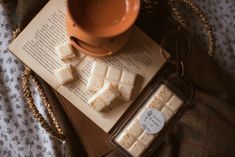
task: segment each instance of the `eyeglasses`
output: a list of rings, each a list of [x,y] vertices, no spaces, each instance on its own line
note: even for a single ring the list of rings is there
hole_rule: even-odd
[[[170,31],[165,34],[162,38],[160,43],[162,56],[166,59],[168,58],[167,55],[166,51],[168,51],[171,55],[169,62],[176,66],[176,72],[181,75],[184,75],[185,71],[184,64],[189,58],[191,54],[191,45],[189,36],[186,33],[183,29],[179,27],[179,28]]]
[[[184,63],[190,58],[191,52],[191,44],[190,39],[186,32],[180,27],[177,27],[179,28],[170,31],[165,34],[162,38],[160,43],[161,47],[161,52],[163,57],[176,67],[176,73],[174,73],[168,77],[167,81],[171,81],[170,82],[175,84],[180,91],[180,92],[185,93],[188,99],[188,103],[191,104],[194,94],[194,90],[193,86],[192,81],[189,76],[188,77],[186,73],[185,75],[185,65]],[[171,55],[170,59],[168,59],[169,57],[167,52],[166,54],[166,51],[170,53]]]

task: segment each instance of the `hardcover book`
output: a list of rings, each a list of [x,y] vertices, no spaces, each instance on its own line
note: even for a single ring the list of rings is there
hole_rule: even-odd
[[[162,67],[165,64],[166,60],[161,54],[161,47],[137,27],[134,26],[132,34],[128,43],[117,55],[101,58],[93,58],[78,52],[78,59],[74,60],[72,64],[75,66],[77,77],[76,75],[76,80],[71,83],[65,85],[61,85],[57,83],[55,75],[53,71],[67,64],[61,60],[55,51],[55,47],[69,41],[66,31],[66,1],[62,0],[50,0],[45,6],[19,35],[12,43],[9,47],[9,50],[23,62],[27,65],[53,88],[64,97],[72,104],[105,132],[108,133],[114,126],[128,108],[137,97],[140,92],[145,88],[150,81]],[[114,107],[109,111],[101,115],[94,111],[88,104],[88,100],[94,93],[87,90],[86,85],[89,77],[93,61],[102,61],[117,68],[133,72],[138,74],[135,84],[133,94],[131,101],[120,100],[116,101]]]

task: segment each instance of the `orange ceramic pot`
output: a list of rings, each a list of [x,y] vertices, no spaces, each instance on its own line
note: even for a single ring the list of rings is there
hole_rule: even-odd
[[[107,56],[117,53],[127,42],[129,38],[131,32],[131,28],[135,21],[138,15],[140,7],[140,0],[68,0],[67,20],[67,31],[72,44],[76,48],[80,51],[90,56],[96,57],[100,57]]]

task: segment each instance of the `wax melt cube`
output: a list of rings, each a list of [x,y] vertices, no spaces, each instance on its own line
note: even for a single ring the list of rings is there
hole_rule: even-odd
[[[156,95],[153,95],[149,101],[147,102],[147,106],[148,108],[152,108],[156,109],[160,111],[163,107],[164,105],[162,101],[160,101]]]
[[[134,156],[134,157],[138,157],[144,152],[145,148],[145,147],[141,142],[137,141],[129,148],[129,150],[130,154]]]
[[[128,85],[132,85],[133,86],[135,81],[136,75],[136,74],[130,72],[124,71],[123,72],[121,78],[121,83],[128,84]]]
[[[112,103],[112,102],[118,95],[118,91],[109,83],[110,84],[105,84],[99,91],[88,100],[88,103],[97,111],[101,111]],[[93,106],[98,106],[96,107]]]
[[[95,76],[103,77],[104,78],[106,74],[107,69],[107,65],[104,63],[98,62],[94,62],[92,67],[91,74],[92,75],[97,75]]]
[[[163,107],[163,109],[161,111],[163,115],[165,122],[169,121],[172,117],[174,114],[174,112],[168,107],[167,106]]]
[[[147,147],[149,146],[155,137],[155,135],[149,134],[145,132],[144,132],[139,136],[138,140],[142,143]]]
[[[122,73],[121,70],[118,69],[111,66],[109,66],[107,72],[106,78],[109,80],[115,81],[119,81]]]
[[[120,98],[125,100],[128,101],[131,99],[133,88],[133,86],[125,84],[119,84],[118,90],[120,93]]]
[[[72,70],[70,66],[71,65],[68,65],[64,66],[59,69],[58,69],[55,71],[56,79],[58,82],[58,83],[63,85],[72,81],[73,81],[74,77],[73,78]]]
[[[116,138],[116,142],[118,143],[124,148],[128,149],[135,141],[135,140],[134,136],[128,133],[124,132],[122,133]]]
[[[163,84],[164,85],[161,85],[158,89],[156,93],[156,96],[161,102],[166,103],[170,98],[172,96],[172,92],[171,91],[167,86]]]
[[[138,137],[144,130],[141,128],[140,123],[137,119],[135,120],[134,120],[129,124],[127,130],[129,131],[126,131],[134,136],[134,137]]]
[[[81,58],[77,57],[73,57],[75,58],[70,58],[62,60],[67,64],[69,64],[73,67],[77,67],[81,61]]]
[[[116,88],[118,89],[119,83],[118,81],[109,80],[105,80],[104,84],[110,83],[111,84]]]
[[[104,102],[108,105],[110,105],[114,99],[118,96],[118,92],[117,90],[112,84],[108,83],[104,85],[101,90],[97,92],[97,94],[103,101],[104,99]]]
[[[140,121],[141,119],[142,114],[148,109],[147,107],[143,107],[138,113],[136,116],[136,119]]]
[[[166,104],[174,113],[176,113],[183,103],[183,101],[177,96],[175,95],[174,94]]]
[[[61,58],[59,59],[66,59],[76,57],[75,53],[73,52],[75,51],[73,47],[70,43],[66,43],[61,45],[60,45],[55,48],[56,52],[57,52],[59,57]]]
[[[93,91],[97,91],[103,87],[104,79],[100,77],[95,75],[91,75],[88,80],[87,87],[87,89]]]
[[[88,103],[90,104],[92,108],[99,112],[101,112],[106,106],[106,104],[101,98],[97,97],[91,97],[93,98],[89,99]]]

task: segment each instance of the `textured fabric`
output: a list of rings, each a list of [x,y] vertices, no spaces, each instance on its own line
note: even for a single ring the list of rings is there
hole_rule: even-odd
[[[197,92],[197,102],[183,115],[181,119],[170,132],[169,136],[159,148],[155,155],[157,155],[165,157],[169,156],[192,157],[232,157],[234,156],[235,134],[234,136],[235,128],[235,122],[234,124],[235,116],[235,108],[232,106],[222,101],[218,100],[211,96],[205,93]]]
[[[214,59],[222,70],[226,72],[229,76],[235,80],[235,1],[231,0],[206,0],[208,1],[202,0],[195,0],[195,2],[205,13],[213,27],[214,33],[215,31],[216,43],[216,51],[214,56],[213,57]],[[190,29],[195,39],[199,39],[197,41],[203,49],[204,51],[208,50],[206,48],[208,47],[207,42],[207,38],[204,31],[201,30],[203,30],[202,25],[198,24],[201,22],[190,12],[192,11],[185,9],[183,11],[185,14],[186,19],[188,20],[191,26]]]
[[[29,156],[34,156],[38,157],[45,156],[65,156],[65,148],[63,144],[55,138],[51,137],[41,128],[40,124],[35,121],[32,114],[24,100],[20,86],[21,82],[21,76],[23,68],[22,63],[9,52],[8,53],[7,47],[12,37],[12,30],[13,22],[9,20],[13,18],[9,17],[14,14],[10,11],[15,9],[8,5],[4,5],[0,4],[0,156],[4,157]],[[47,118],[43,104],[40,101],[40,99],[37,93],[32,86],[33,93],[35,100],[35,102],[43,115]]]

